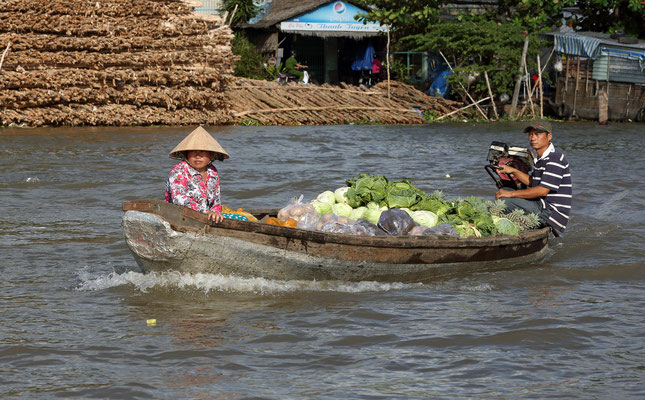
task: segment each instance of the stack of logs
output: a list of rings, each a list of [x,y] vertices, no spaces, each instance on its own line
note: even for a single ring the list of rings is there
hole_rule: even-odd
[[[441,115],[459,109],[461,103],[426,95],[413,87],[399,82],[390,82],[390,95],[388,99],[387,83],[382,83],[371,89],[342,84],[338,86],[323,85],[281,84],[274,82],[240,79],[236,79],[226,91],[231,105],[234,123],[241,123],[253,121],[265,125],[306,125],[358,123],[412,124],[425,123],[423,113],[430,111]]]
[[[232,31],[218,17],[198,16],[182,0],[2,0],[0,6],[0,125],[151,125],[220,124],[229,122],[229,105],[223,93],[231,77],[236,59],[231,50]]]

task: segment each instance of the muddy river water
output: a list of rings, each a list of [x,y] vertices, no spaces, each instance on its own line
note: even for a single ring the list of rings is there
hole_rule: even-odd
[[[121,230],[121,201],[162,196],[164,180],[173,163],[167,154],[192,127],[0,129],[0,399],[105,398],[140,399],[295,399],[550,398],[645,398],[645,185],[642,178],[645,124],[555,123],[554,143],[566,153],[572,168],[575,202],[566,236],[552,240],[546,259],[508,271],[452,277],[438,281],[411,283],[275,281],[203,274],[142,274],[125,245]],[[522,124],[483,124],[459,123],[411,126],[239,127],[208,128],[232,157],[217,166],[221,175],[223,203],[233,208],[283,207],[296,195],[308,200],[362,172],[409,179],[422,190],[442,189],[449,198],[470,195],[492,198],[496,187],[483,168],[489,144],[494,140],[527,146]]]

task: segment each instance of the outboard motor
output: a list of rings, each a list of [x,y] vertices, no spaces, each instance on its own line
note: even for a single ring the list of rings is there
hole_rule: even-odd
[[[532,153],[528,148],[509,146],[504,142],[493,141],[490,146],[487,158],[489,164],[484,167],[488,173],[495,182],[498,188],[525,189],[526,185],[522,184],[515,176],[498,172],[501,165],[509,165],[523,172],[528,174],[534,166],[534,157]]]

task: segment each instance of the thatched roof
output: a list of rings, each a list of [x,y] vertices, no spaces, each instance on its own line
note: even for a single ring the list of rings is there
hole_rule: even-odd
[[[335,0],[274,0],[271,5],[270,12],[261,20],[253,24],[244,24],[241,28],[266,29],[270,29],[277,26],[282,22],[314,10],[320,7],[333,2]],[[379,35],[379,32],[373,32],[357,31],[353,32],[345,31],[315,31],[287,30],[281,29],[285,32],[294,32],[302,35],[322,37],[349,37],[357,39]]]
[[[272,27],[278,24],[282,21],[289,19],[317,8],[333,1],[334,0],[273,0],[270,11],[268,15],[258,22],[254,24],[247,24],[242,27],[247,28],[254,28],[263,29]]]

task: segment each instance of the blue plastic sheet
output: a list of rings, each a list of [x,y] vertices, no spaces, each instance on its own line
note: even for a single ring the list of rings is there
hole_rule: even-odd
[[[369,44],[360,50],[356,56],[355,60],[352,65],[352,70],[355,71],[372,70],[372,63],[375,53],[375,51],[372,45],[373,44]]]
[[[445,98],[448,94],[448,81],[449,76],[453,73],[447,68],[438,73],[438,74],[426,92],[429,95],[437,97],[443,97]]]

